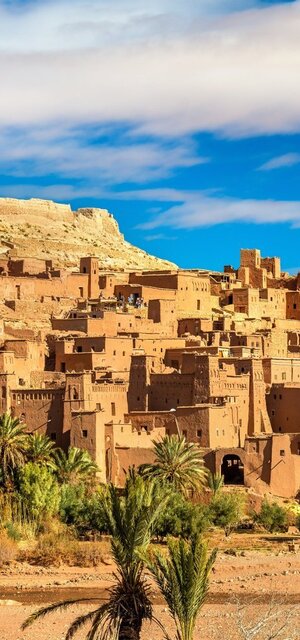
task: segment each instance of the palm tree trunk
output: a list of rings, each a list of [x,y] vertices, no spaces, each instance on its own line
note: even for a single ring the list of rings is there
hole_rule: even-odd
[[[129,620],[123,619],[120,626],[119,636],[119,640],[140,640],[141,629],[141,625],[137,621],[135,625],[132,620],[128,621]]]

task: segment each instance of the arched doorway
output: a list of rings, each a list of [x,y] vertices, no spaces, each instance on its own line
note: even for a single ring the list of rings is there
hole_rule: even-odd
[[[221,468],[221,473],[224,477],[224,485],[244,485],[244,466],[239,456],[232,454],[228,454],[223,457]]]

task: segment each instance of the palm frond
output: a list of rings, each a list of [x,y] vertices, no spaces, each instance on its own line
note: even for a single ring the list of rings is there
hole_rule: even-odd
[[[61,610],[65,609],[73,605],[82,603],[83,602],[90,602],[94,600],[99,601],[99,598],[82,598],[78,599],[67,600],[62,602],[54,603],[45,607],[43,607],[32,613],[22,624],[21,628],[24,630],[30,626],[36,621],[51,613]]]

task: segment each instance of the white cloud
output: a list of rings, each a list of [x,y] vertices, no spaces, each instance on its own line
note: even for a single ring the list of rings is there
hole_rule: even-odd
[[[139,225],[139,227],[147,230],[168,227],[179,229],[188,229],[225,223],[244,222],[260,224],[273,223],[290,223],[294,226],[300,226],[300,202],[294,201],[284,201],[241,199],[225,197],[219,197],[200,192],[182,192],[171,189],[169,195],[167,190],[147,190],[143,191],[131,192],[130,198],[169,203],[174,203],[160,214],[152,217],[149,221]],[[119,197],[125,198],[127,193],[121,193]]]
[[[300,1],[222,15],[225,8],[247,8],[254,3],[230,2],[196,3],[192,0],[157,0],[144,6],[136,0],[99,1],[91,0],[73,1],[35,3],[28,9],[11,14],[0,4],[0,74],[1,86],[0,123],[10,125],[29,125],[52,122],[70,123],[128,123],[139,130],[164,135],[174,135],[201,130],[218,131],[230,136],[299,131],[300,126],[300,86],[299,79],[300,57]]]
[[[143,142],[125,136],[115,144],[99,139],[99,132],[90,132],[77,129],[53,127],[45,128],[33,128],[29,131],[0,129],[0,169],[7,175],[19,177],[59,174],[61,178],[88,180],[99,185],[127,183],[141,183],[169,177],[177,168],[186,168],[209,161],[198,155],[194,144],[187,139],[179,142],[161,141]]]
[[[261,165],[258,170],[264,171],[268,171],[285,167],[293,166],[300,163],[300,153],[288,153],[273,158]]]

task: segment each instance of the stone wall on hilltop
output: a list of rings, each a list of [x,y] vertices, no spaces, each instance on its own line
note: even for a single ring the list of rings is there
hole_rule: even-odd
[[[22,200],[10,198],[0,198],[0,254],[9,255],[15,258],[36,258],[52,260],[56,267],[78,268],[80,258],[88,255],[98,257],[102,269],[155,269],[170,268],[176,266],[167,261],[154,257],[125,241],[117,222],[107,210],[98,208],[81,208],[73,212],[70,205],[57,203],[47,200],[36,199]]]

